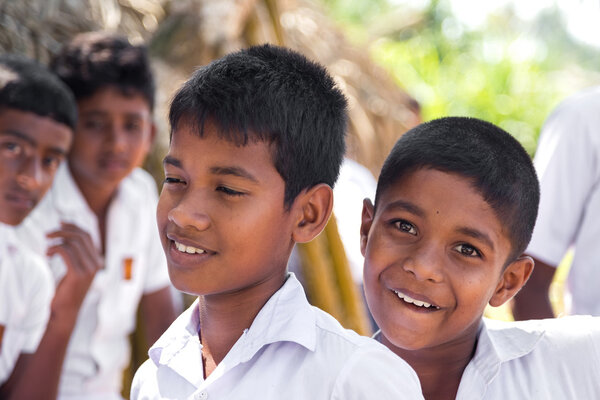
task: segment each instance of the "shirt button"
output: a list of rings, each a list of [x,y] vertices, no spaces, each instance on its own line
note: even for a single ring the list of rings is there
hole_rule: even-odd
[[[208,397],[208,393],[205,391],[201,391],[203,392],[200,392],[195,395],[195,399],[198,400],[206,400]]]

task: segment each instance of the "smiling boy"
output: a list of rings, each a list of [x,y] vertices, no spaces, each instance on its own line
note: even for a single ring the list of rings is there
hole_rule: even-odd
[[[365,199],[361,230],[361,245],[365,260],[365,290],[369,308],[381,330],[375,337],[409,363],[418,372],[425,399],[559,399],[600,398],[600,320],[590,318],[520,323],[504,323],[482,319],[486,305],[498,306],[509,300],[526,282],[533,268],[533,259],[522,255],[531,236],[536,217],[539,198],[539,186],[530,158],[518,142],[507,133],[491,124],[475,119],[454,117],[436,120],[416,127],[401,137],[386,160],[379,178],[375,206]]]
[[[324,228],[332,209],[332,187],[337,177],[344,150],[346,123],[346,100],[324,69],[291,50],[265,45],[233,53],[198,70],[174,97],[170,111],[172,133],[169,151],[164,160],[165,180],[157,211],[159,231],[167,259],[171,281],[180,290],[198,296],[198,300],[178,318],[149,351],[150,358],[137,372],[132,386],[131,399],[187,398],[204,399],[384,399],[421,398],[416,375],[405,363],[375,341],[344,329],[331,316],[309,305],[297,279],[285,269],[294,243],[310,241]]]
[[[102,32],[92,32],[75,36],[52,61],[51,67],[73,92],[77,102],[79,119],[67,161],[58,171],[54,185],[40,206],[26,222],[20,233],[39,252],[48,254],[55,279],[63,285],[72,283],[79,290],[68,298],[55,299],[56,306],[69,313],[70,317],[59,324],[51,324],[52,332],[47,332],[40,348],[46,350],[47,369],[35,398],[50,396],[58,390],[58,399],[120,399],[123,372],[130,360],[129,335],[135,328],[137,310],[140,305],[143,328],[149,343],[154,342],[175,318],[165,258],[161,250],[155,220],[157,193],[153,178],[140,167],[152,144],[155,132],[152,116],[154,101],[154,82],[145,47],[133,45],[124,37]],[[63,279],[64,271],[75,265],[81,266],[85,273],[79,283]],[[75,239],[73,246],[65,245],[65,238],[73,237],[76,226],[88,233]]]
[[[43,260],[27,251],[26,243],[18,241],[13,228],[22,222],[38,203],[52,184],[57,168],[64,158],[70,146],[77,117],[75,101],[67,87],[42,66],[31,60],[15,55],[1,55],[0,60],[0,398],[16,397],[15,388],[32,365],[32,357],[44,332],[49,315],[53,291],[52,279]],[[22,382],[30,385],[32,381]]]

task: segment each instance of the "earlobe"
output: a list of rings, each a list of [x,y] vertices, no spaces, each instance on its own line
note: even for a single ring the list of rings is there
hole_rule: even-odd
[[[295,202],[295,206],[299,213],[293,232],[293,238],[295,242],[302,243],[310,241],[322,231],[327,223],[331,214],[333,205],[333,192],[330,186],[326,184],[319,184],[301,193]]]
[[[528,256],[522,256],[506,267],[504,271],[493,295],[489,302],[490,305],[494,307],[500,306],[513,297],[524,286],[531,275],[534,267],[534,262],[532,258]]]
[[[365,256],[367,244],[368,235],[373,221],[374,215],[374,207],[370,199],[366,198],[363,201],[362,219],[360,231],[360,246],[362,255]]]

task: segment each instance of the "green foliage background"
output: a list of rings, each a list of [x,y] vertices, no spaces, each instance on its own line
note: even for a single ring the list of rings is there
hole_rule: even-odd
[[[534,21],[523,22],[509,6],[488,16],[485,27],[470,31],[452,15],[448,0],[430,0],[426,7],[417,9],[383,0],[321,0],[326,9],[354,41],[367,46],[374,60],[387,69],[401,86],[421,103],[423,120],[450,115],[463,115],[481,118],[499,125],[515,136],[533,156],[543,120],[560,100],[580,89],[600,82],[597,69],[600,64],[600,51],[577,42],[567,34],[563,17],[557,8],[550,8],[539,14]]]

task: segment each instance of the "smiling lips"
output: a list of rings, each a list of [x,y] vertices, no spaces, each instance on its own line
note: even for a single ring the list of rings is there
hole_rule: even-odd
[[[427,309],[438,310],[441,308],[439,307],[423,301],[417,300],[397,290],[393,290],[394,293],[401,299],[405,302],[420,307]]]
[[[191,254],[204,254],[208,252],[204,249],[200,249],[192,246],[187,246],[181,243],[174,241],[174,244],[177,250],[184,253]]]

